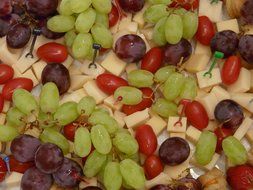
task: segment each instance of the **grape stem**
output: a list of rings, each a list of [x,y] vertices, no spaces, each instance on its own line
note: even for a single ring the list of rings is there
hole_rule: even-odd
[[[36,40],[37,40],[37,38],[41,33],[41,29],[39,28],[34,28],[33,31],[33,38],[32,43],[30,49],[30,50],[26,55],[25,57],[29,57],[30,55],[30,58],[34,58],[33,53],[34,48]]]
[[[208,71],[204,73],[203,77],[204,76],[205,78],[208,74],[210,79],[211,77],[212,79],[212,71],[217,63],[218,58],[219,59],[222,59],[224,57],[224,53],[217,51],[215,51],[211,65]]]
[[[183,107],[180,114],[178,121],[174,123],[174,127],[178,126],[182,127],[183,126],[182,121],[183,115],[185,111],[186,107],[191,101],[192,100],[186,99],[182,99],[179,103],[179,105],[182,105]]]
[[[94,51],[93,58],[92,62],[90,63],[88,68],[95,67],[93,68],[97,69],[97,66],[95,62],[97,56],[97,52],[101,49],[101,45],[99,44],[94,43],[93,46]]]

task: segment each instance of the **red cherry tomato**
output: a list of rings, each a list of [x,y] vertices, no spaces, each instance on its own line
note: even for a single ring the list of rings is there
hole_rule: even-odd
[[[198,29],[196,35],[196,39],[202,44],[207,46],[210,45],[210,42],[213,37],[215,34],[215,29],[213,24],[210,19],[206,16],[200,16],[199,19]]]
[[[65,137],[69,140],[73,142],[74,140],[75,135],[76,127],[74,123],[71,123],[65,126],[64,127],[63,132]]]
[[[155,48],[150,49],[145,55],[142,60],[141,65],[141,69],[149,71],[153,73],[154,73],[161,67],[162,63],[162,50],[158,47],[153,47]]]
[[[25,78],[16,78],[9,80],[4,86],[2,90],[2,94],[5,100],[7,100],[11,101],[12,99],[12,95],[15,89],[22,88],[22,89],[26,89],[27,91],[31,91],[33,88],[33,81],[31,79]]]
[[[137,126],[135,137],[139,145],[139,151],[144,154],[148,156],[153,154],[155,151],[157,147],[157,138],[153,130],[150,125],[142,125],[138,127]]]
[[[13,78],[14,72],[13,68],[11,66],[4,64],[0,64],[0,84],[4,84],[5,83],[9,80]]]
[[[115,26],[119,19],[119,14],[118,10],[116,6],[112,5],[112,8],[110,13],[109,14],[109,27],[111,27]]]
[[[227,181],[232,188],[230,189],[237,190],[249,190],[253,188],[253,167],[249,165],[240,165],[238,166],[232,167],[227,170]]]
[[[155,96],[152,89],[150,88],[141,88],[140,90],[142,91],[143,95],[143,99],[139,104],[135,105],[123,105],[122,109],[123,113],[128,114],[126,115],[130,115],[138,111],[141,111],[152,106],[153,102],[153,101],[155,98]]]
[[[13,155],[11,155],[9,156],[10,160],[10,170],[13,171],[20,173],[25,173],[26,170],[34,166],[34,162],[29,162],[23,163],[16,160]]]
[[[202,130],[208,126],[209,119],[206,111],[202,104],[197,101],[192,101],[192,102],[187,104],[185,108],[185,114],[189,123],[196,128],[200,130]]]
[[[3,159],[1,157],[0,159],[0,182],[4,181],[7,171],[7,168],[5,163]]]
[[[128,86],[128,82],[124,79],[119,77],[112,74],[107,73],[103,73],[96,78],[96,82],[99,88],[104,92],[110,95],[113,94],[116,89],[122,86]]]
[[[68,56],[68,52],[67,47],[61,44],[53,42],[49,42],[39,47],[37,51],[37,56],[44,61],[48,63],[60,63],[64,62],[67,58]]]
[[[234,135],[233,134],[233,133],[232,129],[228,128],[220,127],[222,128],[218,127],[214,132],[217,137],[217,139],[216,152],[219,153],[222,151],[222,142],[226,137]]]
[[[194,10],[198,8],[199,6],[199,0],[173,0],[173,1],[170,5],[169,7],[174,7],[176,8],[181,7],[187,10]]]
[[[225,62],[222,69],[221,74],[222,80],[224,84],[229,85],[230,85],[237,81],[238,78],[240,73],[241,67],[241,62],[239,57],[235,56],[230,56]]]
[[[147,159],[146,159],[144,164],[144,168],[146,175],[149,180],[154,178],[160,174],[163,170],[163,168],[164,168],[162,163],[159,157],[155,155],[150,155],[152,156],[147,157]]]
[[[0,114],[2,112],[4,105],[4,99],[2,94],[0,94]]]

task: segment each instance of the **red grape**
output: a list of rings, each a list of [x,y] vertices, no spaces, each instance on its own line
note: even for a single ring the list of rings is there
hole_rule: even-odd
[[[222,82],[227,85],[230,85],[237,81],[238,78],[240,73],[241,67],[241,62],[239,57],[235,56],[230,56],[225,62],[222,68],[221,74]]]
[[[196,39],[202,44],[208,46],[210,45],[211,40],[215,34],[215,28],[213,24],[210,19],[206,16],[200,16],[199,18],[198,25],[198,29],[196,35]]]
[[[154,73],[161,67],[162,63],[162,50],[158,47],[153,47],[155,48],[151,48],[145,55],[142,60],[141,65],[141,69],[149,71],[153,73]]]

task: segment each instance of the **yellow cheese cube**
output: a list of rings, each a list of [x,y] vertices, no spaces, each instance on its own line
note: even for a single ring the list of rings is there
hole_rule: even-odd
[[[114,110],[120,110],[122,108],[123,104],[119,102],[118,102],[115,100],[113,95],[110,96],[105,99],[104,100],[104,104],[108,106]]]
[[[253,93],[235,93],[231,94],[231,99],[233,100],[246,109],[252,113],[253,113]]]
[[[157,136],[161,134],[162,131],[166,128],[167,124],[163,119],[164,118],[162,118],[156,114],[154,115],[151,114],[151,116],[150,120],[148,120],[146,124],[150,125],[152,128],[154,132]]]
[[[3,108],[2,113],[7,113],[10,107],[11,103],[10,101],[4,101],[4,105]]]
[[[95,78],[99,75],[105,72],[105,70],[100,64],[96,63],[95,62],[96,66],[97,67],[91,66],[90,67],[90,62],[86,61],[82,64],[81,69],[81,71],[82,73]]]
[[[82,88],[83,85],[90,80],[93,80],[93,77],[85,75],[71,75],[70,78],[71,78],[70,82],[71,80],[71,84],[69,90],[70,91],[74,91],[78,89]]]
[[[44,68],[46,67],[47,63],[43,61],[39,61],[37,62],[32,65],[32,68],[35,75],[39,82],[40,80],[41,82],[41,75]]]
[[[156,177],[150,180],[147,180],[145,183],[145,185],[146,189],[150,189],[155,186],[158,185],[167,185],[171,183],[171,179],[169,175],[163,172],[161,173]],[[173,173],[172,171],[171,173]]]
[[[33,72],[32,69],[30,69],[28,70],[20,76],[18,77],[23,77],[31,79],[33,81],[33,85],[34,87],[38,85],[39,83],[39,82]]]
[[[0,113],[0,125],[1,125],[5,124],[6,116],[6,114],[2,113]]]
[[[137,63],[131,63],[127,64],[127,65],[125,69],[127,74],[128,74],[132,71],[139,69],[138,68],[136,64]]]
[[[98,104],[102,102],[106,97],[107,99],[107,94],[106,94],[102,91],[100,90],[96,84],[95,80],[91,80],[91,81],[86,82],[83,87],[88,95],[93,97],[96,101],[96,104]]]
[[[117,110],[114,112],[114,119],[118,122],[119,126],[123,128],[125,125],[124,117],[126,117],[126,113],[125,115],[124,113]]]
[[[199,88],[204,88],[220,84],[222,81],[221,82],[221,77],[219,68],[214,68],[212,71],[212,77],[211,77],[208,75],[204,76],[204,75],[208,70],[201,71],[197,73],[197,77],[199,86]]]
[[[8,48],[5,38],[3,38],[3,42],[0,45],[0,60],[4,63],[10,65],[11,65],[15,64],[20,57],[22,52],[22,49],[14,49]]]
[[[75,63],[71,65],[68,70],[69,70],[70,75],[79,75],[83,74],[81,70],[82,70],[81,67],[81,65],[79,64],[75,64]]]
[[[233,31],[238,34],[240,32],[238,23],[237,19],[232,19],[228,20],[222,21],[216,23],[217,28],[218,32],[226,30],[230,30]]]
[[[209,117],[209,119],[214,119],[214,111],[215,107],[218,103],[219,102],[216,97],[213,93],[209,93],[211,94],[208,94],[199,99],[199,102],[203,105],[207,112]]]
[[[149,110],[147,107],[145,110],[136,112],[132,114],[125,117],[124,116],[124,120],[125,122],[127,127],[130,128],[134,128],[147,122],[147,121],[150,117],[149,114]]]
[[[170,134],[171,132],[178,133],[182,133],[186,132],[187,119],[186,117],[182,117],[181,119],[182,127],[180,124],[176,124],[176,122],[178,122],[180,118],[179,117],[175,117],[175,116],[173,117],[169,117],[168,121],[167,130]]]
[[[208,56],[210,61],[212,54],[211,50],[209,46],[202,45],[201,43],[197,41],[195,49],[194,54],[204,54]]]
[[[212,158],[212,159],[207,165],[203,166],[198,164],[194,156],[192,158],[190,162],[192,164],[197,166],[198,167],[202,168],[206,170],[212,170],[215,166],[220,157],[220,155],[216,153],[215,153]]]
[[[253,144],[253,129],[249,129],[246,134],[245,136],[250,143]]]
[[[16,187],[20,187],[21,181],[23,174],[16,172],[11,172],[9,176],[8,174],[7,177],[5,179],[5,184],[6,190],[16,189]]]
[[[195,144],[197,143],[199,138],[201,134],[201,131],[196,128],[192,126],[189,126],[186,131],[186,136],[187,140],[188,140]]]
[[[183,139],[185,139],[186,135],[185,133],[171,133],[168,135],[172,138],[173,137],[179,137]]]
[[[243,122],[236,131],[233,136],[239,140],[241,140],[245,135],[249,129],[253,124],[253,120],[247,117],[246,117]]]
[[[61,100],[60,99],[60,104],[62,104],[69,101],[73,101],[77,103],[84,97],[88,95],[87,94],[83,88],[80,89],[75,91],[69,94],[64,94]]]
[[[216,86],[212,88],[211,93],[213,93],[216,97],[219,102],[226,99],[230,99],[230,95],[225,89],[220,86]]]
[[[210,58],[208,55],[204,54],[192,54],[188,61],[185,64],[185,69],[190,72],[194,73],[199,72],[205,70],[209,62]]]
[[[101,62],[101,66],[107,70],[109,72],[117,76],[121,75],[124,71],[127,64],[116,56],[116,54],[112,51],[110,51],[107,55],[105,59]]]
[[[217,22],[221,21],[222,19],[222,7],[223,3],[222,1],[218,1],[218,3],[212,3],[211,5],[210,0],[201,0],[199,5],[199,16],[203,16],[204,15],[208,17],[211,21],[216,23]]]
[[[69,68],[73,62],[74,61],[72,57],[71,57],[69,54],[67,58],[62,64],[67,68]]]

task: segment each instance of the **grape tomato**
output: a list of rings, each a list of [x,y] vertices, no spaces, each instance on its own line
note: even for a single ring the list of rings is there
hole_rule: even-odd
[[[109,26],[110,28],[116,25],[119,19],[119,12],[116,6],[114,5],[112,5],[112,8],[110,13],[109,14]]]
[[[198,8],[199,6],[199,0],[173,0],[173,1],[170,5],[170,7],[174,7],[176,8],[181,7],[187,10],[194,10]]]
[[[202,44],[208,46],[210,44],[211,40],[215,34],[215,29],[213,24],[210,19],[206,16],[200,16],[199,19],[198,29],[196,35],[196,39]]]
[[[163,168],[164,168],[162,163],[159,157],[155,155],[150,155],[152,156],[147,157],[146,161],[145,159],[144,168],[145,172],[148,179],[152,179],[159,175],[163,170]]]
[[[155,47],[151,49],[144,55],[144,56],[141,63],[141,69],[149,71],[153,73],[154,73],[161,67],[162,63],[162,55],[163,57],[162,51],[159,47]]]
[[[10,160],[10,170],[13,171],[20,173],[25,173],[26,170],[34,166],[34,163],[32,162],[19,162],[19,161],[15,159],[13,155],[11,155],[9,156]]]
[[[237,56],[230,56],[225,62],[222,68],[221,74],[222,82],[227,85],[230,85],[236,82],[239,76],[242,64],[241,66],[241,63],[240,58]]]
[[[1,157],[0,160],[0,182],[2,182],[5,178],[7,172],[7,168],[5,163],[3,159]]]
[[[70,123],[72,124],[69,124],[65,126],[64,125],[63,133],[65,137],[69,140],[73,142],[74,141],[75,133],[75,132],[77,128],[74,123]]]
[[[5,83],[9,80],[13,78],[14,72],[13,68],[11,66],[4,64],[0,64],[0,84],[4,84]]]

